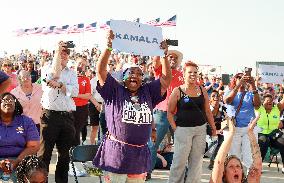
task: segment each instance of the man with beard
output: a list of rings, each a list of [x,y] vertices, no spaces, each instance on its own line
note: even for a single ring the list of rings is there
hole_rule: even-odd
[[[183,73],[179,70],[178,69],[182,61],[183,55],[182,53],[176,50],[169,50],[167,55],[167,59],[169,60],[171,68],[172,74],[172,80],[168,88],[167,89],[167,96],[165,100],[159,103],[156,107],[154,111],[154,116],[153,114],[156,131],[156,141],[150,146],[152,157],[152,170],[154,169],[156,161],[157,154],[157,150],[159,146],[169,129],[170,125],[167,118],[167,111],[168,105],[167,105],[169,97],[173,90],[175,88],[183,84],[184,82],[183,77]],[[160,78],[161,78],[162,74],[162,66],[160,61],[160,57],[153,57],[153,61],[152,62],[154,69],[154,71],[155,79]],[[151,174],[149,173],[148,172],[147,179],[151,179]]]

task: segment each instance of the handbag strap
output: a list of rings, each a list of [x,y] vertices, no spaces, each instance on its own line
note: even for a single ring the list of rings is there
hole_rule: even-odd
[[[242,94],[240,101],[240,102],[237,109],[235,115],[235,119],[236,117],[240,111],[240,109],[242,105],[244,97],[246,93],[246,92],[245,90]]]
[[[208,123],[207,116],[206,118],[203,112],[202,112],[198,106],[194,101],[191,97],[190,99],[190,95],[189,97],[184,91],[182,91],[181,87],[178,87],[180,91],[180,93],[183,95],[179,97],[181,97],[184,96],[191,100],[191,101],[194,105],[196,109],[197,108],[199,112],[200,112],[202,116],[206,123],[207,121]],[[200,86],[201,93],[202,92],[204,92],[202,90]],[[201,94],[205,95],[203,93]]]

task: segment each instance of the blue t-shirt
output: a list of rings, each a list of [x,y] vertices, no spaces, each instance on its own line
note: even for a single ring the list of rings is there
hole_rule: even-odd
[[[139,108],[134,106],[138,104],[131,101],[131,94],[128,89],[127,89],[116,81],[109,73],[102,88],[98,82],[97,90],[105,101],[105,115],[108,129],[110,134],[118,140],[129,144],[138,145],[145,145],[141,147],[134,147],[114,140],[104,139],[95,157],[93,162],[95,166],[110,172],[122,174],[141,174],[149,171],[151,164],[150,151],[147,145],[151,132],[151,125],[153,118],[152,113],[155,106],[160,102],[165,99],[166,95],[161,96],[161,87],[160,80],[156,80],[152,82],[145,84],[138,89],[138,102],[140,106]]]
[[[7,74],[1,71],[0,72],[0,84],[8,79],[9,77]]]
[[[24,115],[17,115],[12,122],[12,123],[7,126],[0,119],[0,158],[17,157],[25,148],[27,141],[38,141],[40,140],[38,132],[36,127],[32,119]]]
[[[216,90],[219,86],[219,84],[218,83],[214,83],[212,87],[211,86],[209,90],[207,90],[207,92],[209,96],[209,98],[213,90]],[[212,84],[210,82],[206,82],[204,86],[209,86]]]
[[[254,96],[252,92],[246,92],[239,112],[236,117],[236,127],[247,127],[247,126],[251,120],[255,118],[255,115],[253,101],[253,96]],[[231,104],[227,104],[226,106],[227,108],[227,113],[229,117],[235,116],[236,111],[240,103],[240,100],[242,96],[243,92],[238,92],[233,100]],[[230,90],[229,90],[225,92],[224,96],[227,96],[230,92]]]

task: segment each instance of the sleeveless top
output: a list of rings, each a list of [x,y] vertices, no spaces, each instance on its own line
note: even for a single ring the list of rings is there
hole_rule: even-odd
[[[176,121],[176,125],[182,127],[193,127],[200,126],[204,125],[207,121],[204,104],[205,102],[203,93],[201,88],[200,86],[201,94],[201,95],[197,97],[190,97],[183,92],[179,86],[180,96],[181,96],[177,103],[177,111],[176,115],[177,119]]]

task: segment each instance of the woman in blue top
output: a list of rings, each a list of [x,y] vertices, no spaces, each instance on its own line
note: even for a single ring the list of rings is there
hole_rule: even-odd
[[[17,166],[22,159],[27,155],[36,154],[39,149],[39,135],[36,127],[32,119],[26,116],[22,115],[23,109],[21,105],[14,95],[9,93],[5,93],[0,96],[0,103],[1,107],[0,112],[0,161],[0,176],[2,179],[3,172],[8,173],[12,173],[12,178],[13,182],[16,182],[16,179],[14,171]],[[10,164],[5,164],[10,161]]]
[[[231,117],[235,117],[236,125],[236,133],[234,134],[233,141],[231,148],[229,152],[230,155],[235,155],[242,160],[245,166],[249,169],[253,161],[251,154],[251,149],[247,132],[248,125],[253,118],[254,120],[255,116],[254,109],[258,109],[260,107],[261,103],[259,95],[255,85],[254,79],[248,74],[238,73],[233,78],[230,84],[230,90],[226,92],[224,97],[224,101],[227,105],[227,114]],[[224,132],[224,137],[225,139],[228,133]],[[240,106],[239,112],[236,114],[238,110],[239,106]],[[240,102],[242,98],[242,104]]]

